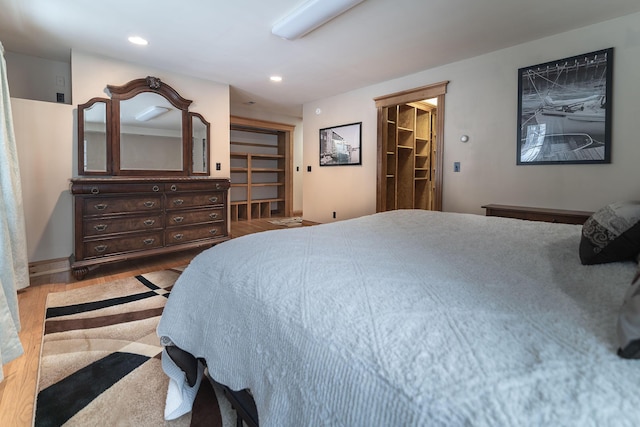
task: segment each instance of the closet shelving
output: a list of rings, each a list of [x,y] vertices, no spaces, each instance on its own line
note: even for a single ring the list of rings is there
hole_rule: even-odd
[[[231,191],[237,190],[230,204],[232,221],[245,220],[259,218],[269,218],[273,216],[283,216],[285,209],[285,172],[285,154],[266,154],[246,152],[231,152],[232,165],[231,170],[232,176]]]
[[[280,123],[231,116],[230,168],[231,178],[230,200],[229,204],[231,221],[239,221],[263,218],[292,216],[292,155],[294,126]]]
[[[386,204],[383,210],[404,209],[433,209],[433,197],[434,187],[432,183],[432,175],[435,167],[434,163],[435,137],[435,108],[425,103],[411,103],[385,108],[386,120],[386,134],[383,139],[385,146],[384,151],[386,155],[384,159],[386,174]]]

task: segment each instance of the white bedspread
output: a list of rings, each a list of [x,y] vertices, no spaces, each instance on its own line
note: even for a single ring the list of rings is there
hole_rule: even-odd
[[[577,255],[581,226],[541,223],[474,215],[418,211],[396,211],[318,226],[261,233],[227,241],[197,256],[175,284],[157,331],[197,357],[205,357],[212,377],[234,389],[251,388],[256,401],[261,426],[579,426],[640,426],[640,361],[616,357],[616,315],[636,267],[633,263],[582,266]]]

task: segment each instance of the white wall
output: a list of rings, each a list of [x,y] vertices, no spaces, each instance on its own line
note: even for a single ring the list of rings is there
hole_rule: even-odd
[[[304,131],[304,161],[303,202],[303,215],[305,219],[324,223],[333,221],[332,213],[336,212],[337,221],[376,212],[377,114],[373,97],[384,93],[374,93],[371,87],[304,105],[303,109]],[[319,166],[319,130],[323,128],[348,124],[362,121],[362,132],[361,165],[345,166]],[[307,171],[307,166],[311,166],[311,172]]]
[[[57,93],[62,93],[64,97],[64,103],[71,104],[71,68],[68,62],[57,61],[11,52],[5,52],[5,57],[7,64],[7,73],[12,97],[50,102],[57,102]]]
[[[106,84],[122,85],[133,79],[151,75],[157,77],[177,90],[183,97],[193,100],[189,110],[202,114],[211,124],[211,154],[212,176],[229,178],[229,85],[215,83],[74,51],[72,55],[73,95],[73,105],[60,104],[11,98],[21,172],[25,208],[28,254],[30,262],[68,257],[73,251],[73,222],[72,199],[69,193],[69,179],[77,174],[77,132],[76,105],[83,103],[94,97],[107,97]],[[220,162],[222,167],[220,171],[215,170],[215,162]]]
[[[67,257],[72,253],[72,199],[68,189],[72,171],[71,162],[74,144],[75,109],[70,105],[15,98],[11,98],[11,103],[20,169],[26,228],[28,257],[30,262]]]
[[[640,169],[637,165],[640,158],[640,128],[637,117],[640,86],[637,82],[640,68],[640,13],[624,17],[473,58],[304,105],[304,165],[312,165],[312,173],[305,172],[303,206],[305,219],[323,222],[331,221],[330,213],[337,210],[338,220],[375,212],[376,174],[376,111],[373,98],[446,80],[450,81],[446,95],[444,153],[443,210],[484,214],[481,204],[496,203],[584,210],[595,210],[612,201],[639,198]],[[517,69],[527,66],[602,49],[614,46],[612,163],[601,165],[538,165],[516,166],[517,98]],[[320,168],[318,164],[318,130],[326,126],[363,121],[363,166]],[[470,141],[464,144],[458,140],[463,133],[469,135]],[[454,161],[461,162],[461,172],[453,173]],[[316,115],[317,107],[323,111]]]

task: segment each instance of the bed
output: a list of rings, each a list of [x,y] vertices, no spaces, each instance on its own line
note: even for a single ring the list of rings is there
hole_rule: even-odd
[[[234,390],[251,389],[261,426],[389,426],[640,425],[640,361],[617,356],[616,322],[620,307],[638,267],[632,260],[583,266],[578,255],[582,226],[473,215],[412,210],[399,210],[316,226],[259,233],[234,239],[202,252],[190,263],[174,286],[157,330],[165,345],[177,347],[204,361],[212,378]],[[185,381],[170,368],[164,369],[181,391]]]

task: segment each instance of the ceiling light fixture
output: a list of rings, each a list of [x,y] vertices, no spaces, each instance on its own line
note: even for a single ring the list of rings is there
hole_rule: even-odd
[[[274,82],[280,82],[282,81],[282,77],[280,76],[275,75],[270,77],[270,80]]]
[[[273,34],[288,40],[294,40],[303,36],[350,9],[365,0],[309,0],[298,7],[277,22],[272,28]]]
[[[144,121],[148,121],[161,115],[169,111],[170,109],[165,107],[157,106],[151,106],[142,111],[135,116],[136,120],[144,122]]]
[[[145,39],[139,36],[130,36],[128,39],[128,41],[134,44],[139,45],[144,45],[144,46],[148,45],[148,41]]]

